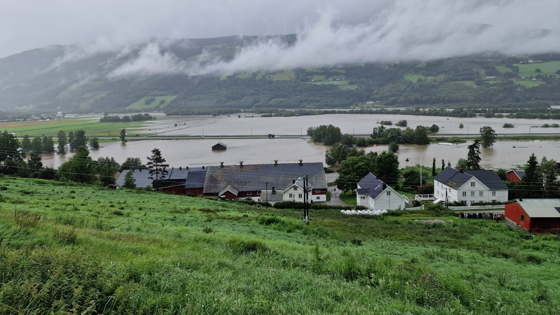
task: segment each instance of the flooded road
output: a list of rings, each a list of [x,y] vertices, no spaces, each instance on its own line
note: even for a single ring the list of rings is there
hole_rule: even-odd
[[[218,165],[223,161],[226,165],[237,164],[242,160],[245,164],[272,163],[277,160],[281,163],[298,162],[299,158],[306,162],[324,162],[325,153],[328,147],[316,144],[304,139],[203,139],[199,140],[176,140],[132,141],[123,145],[119,142],[109,143],[102,143],[102,147],[98,150],[89,150],[93,159],[109,156],[121,163],[128,157],[139,157],[145,164],[152,149],[159,148],[170,166],[199,166]],[[535,153],[540,161],[543,156],[554,159],[559,160],[560,141],[543,141],[539,142],[519,141],[497,141],[492,149],[481,149],[481,166],[488,168],[508,168],[526,163],[531,153]],[[410,165],[421,164],[431,168],[433,158],[436,158],[436,166],[441,167],[441,158],[455,166],[459,158],[466,158],[468,143],[448,146],[447,145],[433,144],[424,146],[414,145],[400,145],[399,158],[401,168]],[[58,167],[74,154],[69,153],[63,156],[52,154],[41,155],[44,166]],[[212,151],[211,147],[218,142],[224,142],[227,146],[227,151]],[[365,152],[375,151],[380,152],[386,150],[388,146],[366,147]]]

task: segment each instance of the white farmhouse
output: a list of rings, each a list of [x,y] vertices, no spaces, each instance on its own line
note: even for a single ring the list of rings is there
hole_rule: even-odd
[[[449,203],[465,201],[467,205],[471,205],[476,202],[504,202],[508,200],[508,188],[505,184],[493,170],[487,170],[465,171],[461,169],[457,170],[448,166],[434,178],[434,193],[436,200],[445,201]]]
[[[357,205],[366,207],[372,210],[404,210],[406,204],[406,200],[407,199],[371,173],[370,173],[357,183]]]

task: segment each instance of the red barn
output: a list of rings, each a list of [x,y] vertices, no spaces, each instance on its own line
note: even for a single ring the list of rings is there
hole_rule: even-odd
[[[525,175],[525,171],[523,170],[514,170],[507,172],[507,179],[511,182],[517,182],[521,181],[524,175]]]
[[[539,232],[548,231],[560,231],[560,199],[519,199],[514,202],[505,205],[505,211],[506,223],[522,227],[530,232],[541,231]]]

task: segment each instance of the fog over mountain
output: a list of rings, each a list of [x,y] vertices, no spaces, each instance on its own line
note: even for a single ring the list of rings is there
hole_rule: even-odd
[[[52,69],[65,63],[109,53],[111,58],[104,61],[110,64],[116,62],[106,74],[108,78],[143,75],[166,74],[217,74],[248,70],[273,70],[306,66],[319,66],[353,63],[418,59],[432,59],[473,54],[487,51],[508,54],[528,54],[560,51],[560,2],[555,0],[520,1],[516,0],[484,1],[408,0],[386,1],[299,1],[291,0],[280,2],[256,0],[228,1],[187,1],[171,0],[157,1],[145,0],[116,2],[107,0],[70,2],[59,0],[31,4],[16,0],[7,0],[0,3],[0,56],[15,53],[20,50],[56,44],[76,44],[65,48],[65,53],[47,68]],[[177,39],[238,35],[277,35],[291,33],[298,35],[294,44],[272,37],[266,37],[239,48],[229,60],[203,52],[196,58],[184,61],[166,48]],[[119,64],[118,60],[126,56],[126,61]]]

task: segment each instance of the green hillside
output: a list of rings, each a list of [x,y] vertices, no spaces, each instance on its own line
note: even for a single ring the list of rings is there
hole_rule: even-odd
[[[560,244],[557,236],[536,236],[498,224],[491,220],[467,220],[432,212],[414,212],[399,216],[365,217],[345,216],[336,211],[311,211],[311,224],[307,226],[300,221],[300,212],[293,210],[272,210],[250,205],[140,191],[116,190],[37,180],[0,177],[0,314],[102,313],[159,314],[211,313],[216,314],[372,313],[393,314],[555,314],[559,312],[560,276],[556,271],[560,255]],[[441,218],[445,223],[426,223],[415,220]]]

